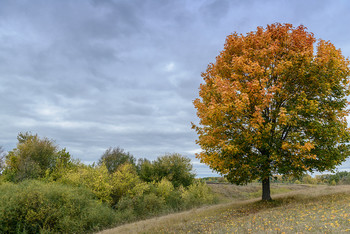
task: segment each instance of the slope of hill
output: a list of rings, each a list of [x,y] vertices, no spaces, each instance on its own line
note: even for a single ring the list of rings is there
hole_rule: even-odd
[[[283,233],[332,232],[336,233],[350,231],[350,186],[304,186],[296,185],[293,191],[277,195],[273,195],[274,202],[261,202],[259,198],[244,200],[239,200],[235,199],[230,202],[208,207],[201,208],[142,221],[125,225],[112,229],[101,232],[105,234],[112,233]],[[288,189],[293,190],[293,185],[289,185]],[[216,190],[222,192],[222,188]]]

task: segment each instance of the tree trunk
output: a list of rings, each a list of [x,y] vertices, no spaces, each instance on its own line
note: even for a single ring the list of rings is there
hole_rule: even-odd
[[[270,201],[272,200],[270,194],[270,179],[269,177],[262,180],[262,200],[265,201]]]

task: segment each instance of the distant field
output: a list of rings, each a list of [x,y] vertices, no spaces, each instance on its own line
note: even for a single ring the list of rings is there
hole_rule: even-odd
[[[220,184],[212,184],[211,187],[220,194],[223,204],[188,211],[142,221],[121,226],[117,228],[105,231],[102,233],[307,233],[311,232],[316,233],[335,233],[350,232],[350,186],[321,186],[299,185],[273,185],[272,188],[274,202],[260,202],[260,185],[239,186]],[[250,198],[259,196],[259,198]]]
[[[260,198],[262,194],[262,185],[259,183],[254,183],[244,186],[239,186],[227,183],[228,184],[218,183],[212,183],[214,184],[209,183],[208,185],[219,197],[223,202],[237,201],[241,200],[245,200],[253,198]],[[291,184],[271,184],[271,194],[273,195],[278,194],[285,193],[298,190],[304,190],[309,188],[313,185]]]

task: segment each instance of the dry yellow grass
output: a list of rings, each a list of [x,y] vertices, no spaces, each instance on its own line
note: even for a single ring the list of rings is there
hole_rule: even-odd
[[[273,188],[277,191],[281,191],[290,190],[291,192],[273,196],[275,202],[269,203],[265,203],[259,202],[260,198],[245,200],[235,200],[231,202],[192,210],[137,222],[120,226],[116,228],[100,232],[104,234],[115,233],[235,233],[265,233],[269,232],[276,233],[292,233],[298,231],[302,233],[306,231],[316,231],[315,227],[310,226],[306,223],[313,223],[319,225],[323,222],[330,229],[325,229],[325,231],[334,230],[342,231],[347,230],[346,225],[350,225],[345,219],[347,215],[339,216],[333,216],[333,223],[321,216],[319,217],[309,210],[322,210],[323,215],[334,212],[343,212],[340,207],[344,205],[350,198],[350,186],[306,186],[301,185],[283,186],[284,185]],[[253,188],[245,187],[241,187],[241,192],[251,194],[257,193]],[[224,190],[230,189],[234,194],[239,187],[233,187],[231,188],[220,188]],[[304,221],[297,218],[303,214]],[[230,197],[230,193],[226,191],[226,195]],[[318,230],[324,231],[318,225]],[[291,231],[290,227],[297,227]],[[305,221],[308,217],[311,220]]]
[[[259,183],[254,183],[244,186],[239,186],[231,184],[207,184],[224,202],[239,200],[246,200],[252,198],[257,198],[261,197],[262,191],[262,185]],[[271,193],[272,195],[284,193],[289,192],[296,190],[301,190],[309,188],[312,185],[292,184],[277,184],[271,183]]]

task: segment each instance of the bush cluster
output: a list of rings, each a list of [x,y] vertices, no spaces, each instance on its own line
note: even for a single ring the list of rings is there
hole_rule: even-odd
[[[138,173],[141,179],[148,182],[156,181],[157,182],[161,181],[163,178],[167,178],[175,187],[184,186],[188,186],[192,184],[196,175],[192,171],[193,167],[190,159],[175,153],[176,154],[170,154],[160,157],[158,157],[155,161],[151,162],[147,159],[143,159],[139,160],[137,167],[138,169]]]
[[[217,199],[213,194],[210,188],[204,182],[197,181],[186,188],[182,187],[176,188],[164,177],[160,182],[152,183],[142,183],[135,187],[125,196],[121,199],[116,208],[119,212],[128,214],[127,220],[141,219],[164,213],[174,212],[200,206],[204,204],[212,204],[218,201]]]
[[[43,232],[64,233],[82,233],[85,231],[92,231],[104,228],[114,223],[114,212],[111,208],[95,199],[93,194],[89,190],[60,184],[61,183],[48,183],[40,181],[28,180],[17,184],[11,183],[5,183],[0,186],[0,233],[39,233]]]
[[[135,158],[130,154],[119,148],[109,148],[101,157],[97,165],[85,165],[71,158],[70,154],[65,149],[61,150],[50,140],[26,133],[19,133],[17,147],[8,153],[1,162],[0,174],[0,233],[81,233],[98,230],[123,223],[171,212],[178,211],[206,204],[215,203],[216,199],[207,185],[196,180],[192,170],[192,165],[189,159],[178,154],[170,154],[159,157],[153,162],[146,159],[139,160],[137,164]]]

